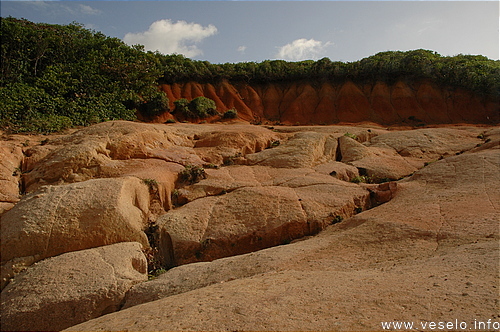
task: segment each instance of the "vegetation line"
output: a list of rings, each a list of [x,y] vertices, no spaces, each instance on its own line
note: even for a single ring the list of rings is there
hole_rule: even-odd
[[[347,63],[330,61],[327,57],[317,61],[288,62],[281,60],[267,60],[259,63],[253,62],[214,64],[207,61],[192,60],[180,55],[164,55],[157,52],[145,52],[142,45],[128,46],[119,39],[108,37],[101,33],[84,28],[81,24],[57,25],[31,22],[26,19],[1,18],[0,107],[0,128],[15,132],[33,132],[46,133],[59,131],[74,126],[85,126],[103,121],[119,119],[134,120],[138,112],[147,117],[168,111],[169,101],[165,94],[159,90],[158,85],[191,81],[216,83],[224,80],[254,84],[303,80],[326,81],[339,84],[348,81],[363,83],[380,81],[391,84],[399,80],[413,81],[428,78],[441,86],[460,87],[484,96],[500,97],[500,62],[480,55],[460,55],[446,57],[430,50],[396,51],[382,52],[359,61]],[[189,112],[199,110],[198,118],[212,113],[212,109],[206,100],[198,100],[199,106],[179,105],[179,109]],[[236,116],[230,112],[227,117]]]

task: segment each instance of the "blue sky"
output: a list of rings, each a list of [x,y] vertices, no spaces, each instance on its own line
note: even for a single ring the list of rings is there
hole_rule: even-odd
[[[470,54],[481,54],[493,59],[499,59],[499,2],[495,1],[46,1],[1,1],[1,14],[38,22],[65,24],[75,21],[110,36],[117,37],[130,44],[143,44],[147,49],[160,51],[164,53],[179,53],[198,60],[207,60],[214,63],[252,61],[259,62],[268,59],[281,59],[293,61],[328,57],[334,61],[355,61],[382,51],[392,50],[431,49],[443,55]]]

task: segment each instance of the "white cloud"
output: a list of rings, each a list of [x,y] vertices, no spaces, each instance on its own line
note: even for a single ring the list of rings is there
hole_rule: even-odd
[[[295,61],[306,60],[310,59],[315,60],[321,58],[324,53],[326,47],[331,45],[334,43],[328,42],[324,43],[313,39],[308,39],[302,38],[280,47],[276,57],[281,59]]]
[[[93,8],[87,5],[80,4],[79,6],[80,12],[84,14],[93,15],[100,14],[101,12],[100,10],[96,9]]]
[[[188,57],[192,57],[203,54],[196,44],[200,42],[204,39],[217,33],[217,28],[211,24],[205,27],[199,24],[182,21],[173,22],[168,19],[153,22],[147,31],[139,33],[127,33],[124,38],[124,42],[130,45],[139,44],[145,45],[145,50],[158,51],[164,54],[171,54],[173,53],[182,54]]]
[[[239,46],[237,49],[237,51],[243,54],[244,54],[246,49],[247,49],[247,46],[246,46],[242,45],[244,46]]]

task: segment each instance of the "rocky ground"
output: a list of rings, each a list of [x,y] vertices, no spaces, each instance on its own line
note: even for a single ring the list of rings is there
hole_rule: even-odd
[[[150,330],[382,330],[381,322],[406,321],[420,325],[435,322],[466,322],[470,328],[475,321],[500,322],[499,286],[500,127],[454,126],[423,128],[386,128],[372,124],[344,126],[259,126],[238,122],[223,124],[151,124],[117,121],[104,123],[56,136],[27,136],[3,134],[0,144],[1,284],[1,330],[139,331]]]

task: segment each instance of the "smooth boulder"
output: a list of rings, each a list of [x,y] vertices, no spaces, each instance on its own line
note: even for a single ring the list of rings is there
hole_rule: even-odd
[[[2,269],[2,285],[21,267],[15,265],[28,265],[39,260],[72,251],[80,250],[127,241],[136,241],[148,247],[148,240],[143,230],[146,224],[149,207],[149,188],[137,177],[120,178],[95,179],[79,183],[57,186],[46,186],[35,192],[24,197],[13,209],[2,215],[0,220],[1,226],[0,242]]]
[[[134,242],[125,242],[108,246],[67,253],[38,262],[18,275],[14,279],[1,293],[1,331],[58,331],[76,324],[92,319],[119,309],[126,293],[134,284],[147,280],[147,262],[143,253],[141,244]]]

